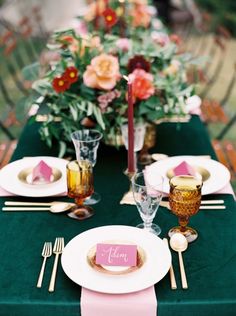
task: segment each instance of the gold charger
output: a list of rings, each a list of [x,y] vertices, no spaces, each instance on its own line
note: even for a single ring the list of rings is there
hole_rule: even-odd
[[[33,167],[27,167],[20,171],[18,175],[18,179],[23,183],[29,185],[37,186],[38,185],[47,185],[52,184],[56,182],[61,179],[62,175],[62,172],[58,169],[54,167],[52,167],[52,174],[50,182],[45,181],[41,180],[33,182],[32,181],[32,177]]]

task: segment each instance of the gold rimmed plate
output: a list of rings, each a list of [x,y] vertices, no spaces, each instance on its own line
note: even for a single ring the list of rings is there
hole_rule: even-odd
[[[119,294],[135,292],[147,288],[161,280],[169,270],[171,262],[171,255],[169,250],[165,243],[159,237],[144,230],[135,227],[114,225],[102,226],[88,230],[76,236],[65,246],[61,260],[63,270],[70,279],[77,284],[91,290],[104,293]],[[95,263],[96,245],[105,241],[110,241],[112,240],[124,244],[137,245],[138,253],[138,263],[136,267],[123,267],[118,273],[114,272],[114,267],[106,266],[97,266]]]
[[[224,187],[230,180],[230,173],[228,169],[222,164],[212,159],[207,159],[202,157],[196,156],[173,156],[163,160],[157,161],[150,165],[146,167],[146,176],[148,181],[151,185],[155,186],[156,180],[156,174],[162,175],[164,179],[163,190],[164,194],[169,194],[170,187],[169,182],[170,178],[175,174],[173,172],[174,168],[184,161],[194,168],[197,176],[202,177],[203,183],[202,191],[202,195],[210,194],[216,192]]]
[[[52,170],[52,174],[49,182],[43,179],[39,179],[36,181],[32,181],[32,177],[33,167],[27,167],[20,171],[18,175],[18,179],[24,184],[36,186],[39,185],[46,185],[53,184],[59,180],[60,180],[62,176],[62,172],[58,169],[53,167]]]
[[[192,165],[190,166],[194,169],[195,173],[196,176],[202,179],[203,182],[207,181],[210,178],[211,174],[207,169],[202,166]],[[170,179],[175,176],[174,172],[174,168],[178,166],[177,165],[173,168],[167,169],[166,176]]]
[[[55,157],[49,156],[36,156],[34,157],[26,157],[12,162],[7,165],[0,170],[0,186],[7,191],[11,193],[19,196],[34,197],[45,197],[49,196],[62,195],[66,194],[67,190],[66,177],[66,166],[69,162],[67,160]],[[22,182],[18,176],[22,171],[35,166],[42,160],[49,166],[53,166],[57,170],[54,181],[48,184],[38,185],[34,185]],[[26,179],[22,181],[26,181]]]
[[[96,271],[103,273],[105,273],[111,275],[124,275],[136,271],[142,267],[144,265],[146,257],[145,252],[140,246],[137,246],[137,261],[136,266],[114,266],[100,265],[96,263],[96,246],[93,246],[89,251],[87,255],[87,261],[90,266]],[[132,242],[122,241],[105,241],[104,243],[109,244],[107,243],[116,244],[132,244]]]

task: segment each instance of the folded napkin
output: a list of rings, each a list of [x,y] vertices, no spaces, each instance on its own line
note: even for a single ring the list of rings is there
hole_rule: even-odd
[[[134,200],[132,191],[128,191],[122,198],[120,202],[120,204],[134,205],[136,204]],[[229,182],[226,186],[216,192],[215,192],[211,194],[232,194],[235,200],[236,200],[236,197],[232,187],[230,183]],[[164,193],[163,196],[166,197],[169,195]]]
[[[39,181],[44,181],[48,183],[50,183],[52,175],[52,168],[46,163],[42,160],[33,168],[32,175],[32,183]]]
[[[148,288],[137,292],[125,294],[108,294],[100,293],[83,288],[81,294],[81,315],[84,316],[118,316],[122,315],[127,316],[157,316],[157,303],[154,286]]]

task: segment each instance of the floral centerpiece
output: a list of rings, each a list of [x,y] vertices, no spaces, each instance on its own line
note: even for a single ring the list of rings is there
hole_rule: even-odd
[[[47,45],[53,50],[56,57],[50,65],[50,69],[43,79],[39,80],[33,84],[33,88],[39,94],[45,96],[47,102],[48,120],[42,124],[40,131],[42,138],[50,147],[55,138],[61,146],[60,155],[64,155],[68,143],[71,143],[70,136],[71,132],[84,127],[93,127],[103,132],[105,140],[115,137],[119,131],[121,124],[127,120],[127,82],[123,77],[132,74],[133,85],[134,115],[135,119],[154,122],[160,119],[186,115],[185,101],[193,93],[193,87],[188,85],[186,81],[186,72],[187,60],[185,55],[177,54],[178,48],[176,37],[169,36],[165,33],[157,32],[152,33],[148,30],[143,30],[138,37],[128,38],[108,33],[100,36],[96,33],[79,34],[74,30],[66,30],[53,34],[53,44]]]
[[[131,0],[127,1],[123,0],[116,1],[100,0],[92,1],[88,7],[87,11],[81,19],[85,24],[89,32],[92,32],[98,30],[103,33],[110,33],[124,37],[136,36],[138,32],[148,28],[152,28],[152,25],[156,23],[154,18],[156,14],[156,10],[154,6],[149,5],[148,0]],[[163,24],[159,20],[159,25]]]

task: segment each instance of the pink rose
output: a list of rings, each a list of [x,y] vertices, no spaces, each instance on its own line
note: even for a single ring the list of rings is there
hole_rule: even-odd
[[[123,51],[126,52],[131,48],[131,43],[129,39],[127,38],[121,38],[116,41],[116,46]]]

